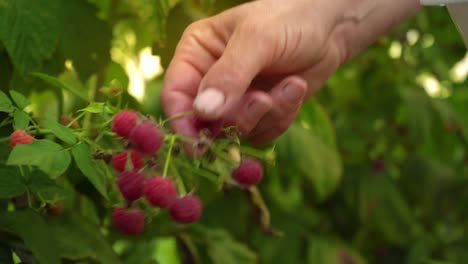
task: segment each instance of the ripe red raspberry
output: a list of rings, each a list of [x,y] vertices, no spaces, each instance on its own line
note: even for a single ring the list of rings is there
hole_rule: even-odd
[[[192,223],[198,221],[201,215],[202,209],[202,204],[200,200],[197,196],[191,195],[186,195],[186,196],[176,199],[170,208],[170,214],[173,220],[179,223],[187,224]]]
[[[112,222],[115,228],[119,231],[124,234],[133,236],[141,234],[144,230],[145,221],[145,217],[143,211],[136,209],[115,208],[112,215]]]
[[[145,180],[144,174],[136,171],[123,171],[120,175],[117,181],[118,186],[122,195],[127,201],[132,202],[138,199],[142,196]]]
[[[24,130],[18,129],[19,130],[15,130],[10,136],[10,147],[13,148],[18,144],[28,144],[32,143],[35,139]]]
[[[138,152],[134,150],[130,150],[132,151],[124,151],[114,155],[112,158],[112,165],[117,171],[122,172],[126,170],[127,160],[129,153],[130,155],[131,163],[131,167],[130,169],[138,170],[142,168],[144,164],[143,156]]]
[[[174,182],[169,178],[157,177],[152,177],[147,180],[144,189],[144,194],[149,203],[155,206],[162,208],[169,208],[175,200],[177,196],[176,186]]]
[[[156,127],[154,123],[150,121],[145,121],[135,127],[132,132],[129,139],[132,147],[141,152],[149,155],[153,155],[158,152],[162,145],[164,140],[164,136],[161,130],[157,127]]]
[[[199,133],[203,131],[210,137],[215,138],[221,133],[224,123],[222,120],[215,120],[213,121],[203,120],[197,117],[194,117],[193,122],[195,128],[198,133]]]
[[[128,138],[130,136],[131,132],[137,124],[137,123],[139,119],[139,114],[136,112],[132,110],[123,110],[115,115],[113,119],[112,128],[113,131],[118,135],[124,138]]]
[[[241,163],[238,168],[232,172],[232,178],[238,183],[243,186],[247,187],[255,185],[262,179],[263,175],[263,168],[259,161],[251,158],[246,158],[241,161]]]

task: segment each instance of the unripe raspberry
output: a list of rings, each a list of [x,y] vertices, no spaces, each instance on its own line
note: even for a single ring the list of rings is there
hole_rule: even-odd
[[[135,127],[132,132],[130,136],[129,140],[133,148],[145,154],[152,155],[158,152],[162,145],[164,140],[164,136],[162,131],[157,127],[156,127],[154,123],[150,121],[145,121]]]
[[[35,139],[24,130],[18,129],[19,130],[15,130],[10,136],[10,147],[13,148],[17,145],[20,144],[28,144],[32,143]]]
[[[136,126],[139,119],[139,114],[136,112],[132,110],[123,110],[115,115],[113,119],[112,128],[113,131],[118,135],[124,138],[128,138],[135,127]]]
[[[162,208],[169,208],[173,203],[177,197],[177,193],[176,186],[172,180],[168,178],[158,177],[152,177],[146,181],[144,189],[144,194],[149,203],[155,206]]]
[[[130,150],[132,151],[124,151],[119,153],[112,156],[112,165],[117,171],[122,172],[126,170],[126,168],[128,156],[130,153],[131,167],[130,169],[138,170],[142,168],[144,164],[143,156],[138,152],[134,150]]]
[[[144,174],[136,171],[123,171],[120,175],[117,181],[118,186],[122,195],[127,201],[132,202],[138,199],[142,196],[145,180]]]
[[[170,208],[170,214],[173,220],[179,223],[188,224],[198,221],[201,215],[202,211],[202,204],[200,200],[197,196],[191,195],[186,195],[186,196],[176,199]]]
[[[232,172],[232,178],[238,183],[243,186],[247,187],[255,185],[262,179],[263,175],[263,168],[259,161],[251,158],[246,158],[241,161],[240,166]]]
[[[372,162],[372,167],[373,171],[378,173],[383,172],[386,168],[386,164],[385,160],[381,157]]]
[[[48,205],[47,208],[47,214],[51,215],[52,216],[59,216],[63,215],[65,207],[63,201],[57,201],[56,203]]]
[[[81,127],[78,121],[73,118],[72,116],[68,115],[62,115],[59,120],[60,124],[67,126],[71,123],[70,128],[77,129],[79,129]]]
[[[136,209],[115,208],[112,215],[112,222],[115,228],[119,231],[124,234],[133,236],[141,234],[144,230],[145,222],[145,217],[143,211]]]
[[[194,126],[198,133],[202,132],[206,133],[206,135],[210,137],[215,138],[221,133],[224,123],[222,120],[217,120],[211,121],[203,120],[197,117],[194,117],[193,121]]]

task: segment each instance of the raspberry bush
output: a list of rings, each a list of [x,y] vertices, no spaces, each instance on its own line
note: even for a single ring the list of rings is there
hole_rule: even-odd
[[[198,119],[189,112],[165,119],[126,108],[119,109],[120,100],[101,102],[92,102],[82,109],[57,119],[35,117],[34,113],[28,114],[24,129],[16,129],[13,125],[11,134],[7,137],[10,149],[2,168],[17,178],[8,181],[4,178],[5,183],[17,185],[12,192],[2,192],[2,197],[11,198],[12,214],[11,220],[24,214],[32,221],[36,220],[45,223],[51,221],[64,231],[71,228],[66,221],[79,221],[77,210],[93,210],[95,225],[100,226],[108,235],[97,238],[111,252],[102,262],[118,258],[106,242],[109,238],[114,244],[120,240],[143,239],[165,232],[180,234],[198,222],[203,215],[204,202],[209,202],[215,193],[222,193],[223,189],[240,186],[229,174],[241,165],[240,156],[251,156],[271,162],[271,150],[263,151],[242,145],[236,127],[224,127],[221,121],[212,122],[198,121],[199,137],[191,138],[172,132],[168,126],[170,120],[181,118]],[[258,228],[270,228],[269,212],[255,184],[259,182],[259,178],[249,184],[252,201],[256,200],[256,206],[265,219]],[[40,75],[47,82],[64,85],[61,81],[50,76]],[[21,111],[5,93],[5,103],[11,104],[12,111]],[[6,117],[5,125],[16,121],[13,114]],[[36,252],[32,251],[30,256],[35,257]],[[78,234],[85,231],[77,229]],[[92,198],[99,203],[93,204]],[[234,149],[238,156],[232,154]],[[186,152],[187,148],[194,151]]]
[[[160,94],[164,76],[181,34],[192,21],[221,12],[228,7],[246,1],[186,0],[66,0],[0,0],[0,264],[105,263],[223,264],[286,263],[362,264],[366,263],[455,264],[466,262],[466,186],[468,175],[468,115],[465,49],[448,15],[439,8],[428,9],[390,35],[383,38],[367,52],[339,70],[315,97],[304,104],[295,123],[279,140],[267,146],[253,146],[232,126],[222,120],[209,121],[200,119],[189,112],[166,117],[161,109]],[[187,138],[170,130],[170,121],[185,117],[194,124],[199,137]]]

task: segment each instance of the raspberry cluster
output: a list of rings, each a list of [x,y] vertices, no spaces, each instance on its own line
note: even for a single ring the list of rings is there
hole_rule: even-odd
[[[111,129],[117,137],[117,141],[122,144],[124,150],[112,151],[111,155],[101,147],[97,147],[95,158],[104,160],[112,166],[117,176],[115,182],[124,203],[113,209],[112,218],[112,225],[123,234],[134,236],[144,232],[146,222],[161,212],[167,212],[174,222],[181,224],[190,224],[198,221],[201,217],[203,209],[203,204],[201,200],[195,193],[197,180],[192,178],[190,182],[191,189],[188,193],[185,189],[189,183],[184,174],[179,172],[178,168],[170,167],[175,175],[168,175],[169,167],[178,164],[193,175],[202,170],[210,179],[217,184],[222,183],[248,189],[258,184],[263,177],[263,167],[259,161],[251,157],[242,157],[239,146],[240,142],[235,127],[231,130],[225,127],[222,120],[210,121],[202,120],[194,116],[180,114],[181,118],[188,117],[199,137],[195,139],[171,133],[163,126],[164,122],[158,124],[150,118],[144,116],[136,111],[127,109],[121,111],[114,116],[111,123]],[[26,131],[18,129],[11,134],[9,139],[10,147],[14,148],[20,144],[30,144],[36,139]],[[63,201],[57,201],[45,207],[47,214],[56,216],[61,215],[64,210]],[[70,116],[65,116],[59,121],[73,129],[80,129],[79,123]],[[180,152],[183,146],[191,146],[194,150],[192,154]],[[219,169],[220,163],[213,163],[219,158],[230,170]],[[230,178],[222,177],[227,171],[232,173]],[[169,119],[179,118],[178,116]]]
[[[126,235],[139,235],[144,231],[145,221],[145,212],[134,203],[141,198],[145,199],[149,205],[162,209],[167,209],[175,222],[185,224],[189,224],[198,221],[201,216],[202,210],[202,204],[199,198],[193,194],[178,196],[176,184],[172,178],[157,175],[148,177],[144,172],[145,163],[145,159],[150,160],[153,156],[157,155],[164,143],[164,132],[152,121],[141,117],[139,113],[131,110],[124,110],[115,115],[112,124],[112,130],[119,136],[128,142],[131,149],[113,155],[111,163],[113,167],[119,174],[117,181],[117,185],[123,197],[127,201],[128,207],[119,207],[114,209],[112,216],[112,221],[115,228]]]

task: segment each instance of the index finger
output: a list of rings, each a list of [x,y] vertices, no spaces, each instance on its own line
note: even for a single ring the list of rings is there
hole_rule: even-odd
[[[177,48],[173,59],[167,70],[163,86],[162,95],[162,100],[164,111],[168,117],[193,110],[193,102],[198,90],[200,82],[204,75],[219,57],[222,53],[225,45],[223,39],[215,32],[211,22],[207,21],[202,21],[194,23],[185,31]],[[187,136],[197,138],[197,133],[189,117],[172,120],[171,125],[173,130]]]

